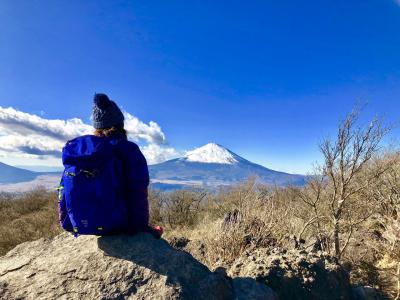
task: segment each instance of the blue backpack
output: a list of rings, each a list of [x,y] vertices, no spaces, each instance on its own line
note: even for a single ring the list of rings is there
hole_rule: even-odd
[[[122,174],[121,167],[121,162],[116,158],[111,144],[108,139],[91,135],[86,135],[74,139],[68,142],[64,147],[62,153],[62,159],[65,169],[62,176],[59,192],[60,201],[65,201],[67,213],[75,235],[82,234],[90,234],[99,235],[110,234],[123,229],[126,222],[126,210],[121,183],[121,178]],[[63,224],[64,230],[69,230]]]

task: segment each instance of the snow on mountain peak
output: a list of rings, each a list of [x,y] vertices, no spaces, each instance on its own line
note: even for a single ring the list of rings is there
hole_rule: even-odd
[[[210,163],[229,164],[233,164],[238,162],[239,157],[227,149],[217,144],[213,143],[209,143],[194,150],[187,152],[184,158],[186,161],[195,162]]]

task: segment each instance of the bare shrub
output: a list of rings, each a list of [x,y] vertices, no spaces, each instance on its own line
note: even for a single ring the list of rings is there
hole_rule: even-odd
[[[210,266],[214,266],[220,264],[229,264],[247,249],[262,247],[273,247],[282,241],[290,230],[290,219],[288,216],[291,210],[287,202],[281,202],[279,198],[279,190],[267,189],[256,184],[254,178],[244,183],[235,187],[231,190],[216,196],[214,200],[214,204],[213,213],[223,217],[211,224],[207,224],[207,231],[203,231],[202,239],[207,247],[206,258],[206,263]]]
[[[311,181],[307,187],[298,194],[300,198],[312,211],[306,224],[313,225],[317,238],[322,242],[320,246],[340,260],[353,238],[355,233],[374,212],[371,208],[371,198],[365,197],[364,190],[383,175],[386,171],[385,167],[374,168],[365,173],[373,159],[380,151],[380,142],[387,131],[378,120],[373,120],[367,127],[357,127],[358,112],[351,112],[339,126],[336,139],[332,140],[327,139],[319,146],[324,159],[322,166],[320,166],[318,176]]]
[[[177,191],[169,192],[151,191],[149,199],[151,210],[151,222],[154,224],[160,224],[173,229],[185,227],[189,228],[195,225],[200,215],[204,209],[204,203],[206,200],[208,194],[204,191],[175,190]]]
[[[163,208],[163,199],[164,197],[162,192],[158,190],[155,190],[151,189],[148,194],[148,198],[150,209],[150,224],[154,225],[165,225],[164,223]]]
[[[57,235],[61,230],[58,222],[57,205],[57,197],[56,193],[40,189],[20,195],[5,195],[4,193],[0,199],[0,255],[3,255],[17,245],[23,242],[35,240],[44,237],[49,237]]]

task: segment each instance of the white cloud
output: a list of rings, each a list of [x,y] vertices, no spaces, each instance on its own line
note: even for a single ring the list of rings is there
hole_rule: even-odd
[[[64,143],[56,139],[50,138],[44,136],[32,135],[25,136],[19,135],[8,135],[4,136],[0,136],[0,149],[6,152],[17,152],[29,154],[34,155],[44,155],[59,156]]]
[[[0,132],[23,136],[40,135],[47,136],[47,137],[62,141],[66,141],[80,135],[90,133],[92,130],[91,126],[83,123],[80,119],[76,118],[65,120],[54,119],[54,120],[45,119],[36,115],[30,114],[15,110],[14,108],[4,108],[0,107]]]
[[[56,119],[46,119],[40,116],[19,111],[11,107],[7,108],[0,107],[0,152],[2,157],[6,156],[8,160],[21,160],[21,164],[28,163],[28,160],[53,161],[60,158],[62,148],[66,141],[81,135],[93,133],[93,127],[85,123],[79,118],[74,118],[66,120]],[[143,122],[136,117],[125,111],[125,127],[127,131],[129,139],[137,142],[142,140],[148,144],[141,148],[149,163],[156,163],[178,155],[174,148],[168,147],[166,138],[159,125],[155,122],[151,121],[147,124]]]
[[[156,122],[150,121],[148,125],[139,120],[138,118],[132,115],[127,112],[124,112],[125,120],[125,128],[127,131],[130,139],[137,141],[141,139],[145,140],[149,143],[160,144],[166,144],[167,142],[165,136],[160,127]]]
[[[58,167],[62,167],[61,157],[59,157],[40,155],[34,155],[21,152],[14,152],[4,151],[0,149],[0,161],[14,166],[39,166]]]
[[[145,156],[148,163],[149,164],[154,164],[162,162],[180,156],[180,153],[173,148],[167,147],[161,147],[160,145],[154,144],[149,144],[149,145],[142,147],[142,151]]]

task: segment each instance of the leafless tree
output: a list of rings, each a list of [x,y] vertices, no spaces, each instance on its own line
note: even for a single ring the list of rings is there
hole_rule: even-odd
[[[329,183],[329,188],[324,191],[329,210],[329,215],[332,227],[332,235],[334,247],[334,254],[339,260],[347,247],[356,227],[366,220],[372,213],[367,209],[363,210],[357,209],[358,214],[354,214],[354,208],[362,204],[359,197],[360,193],[385,172],[387,168],[375,168],[373,172],[363,172],[371,160],[379,151],[381,142],[388,129],[383,127],[381,122],[377,119],[372,120],[367,127],[357,127],[357,123],[359,114],[358,111],[352,111],[339,126],[336,139],[325,139],[320,145],[320,150],[324,159],[321,169],[322,175]]]

